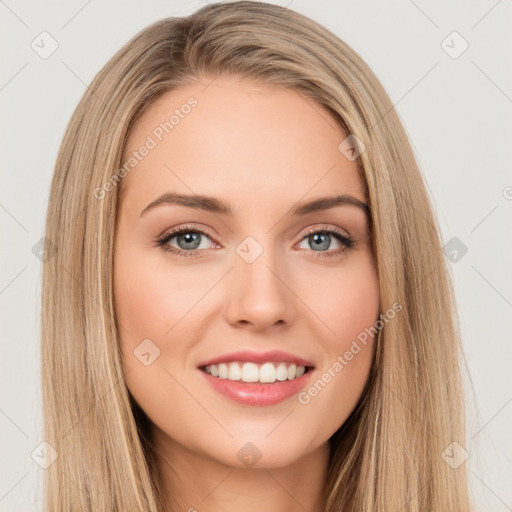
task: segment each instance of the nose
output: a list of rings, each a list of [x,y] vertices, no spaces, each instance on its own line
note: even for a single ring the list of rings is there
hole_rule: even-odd
[[[229,323],[238,327],[249,324],[255,329],[262,330],[275,325],[283,325],[291,323],[294,309],[293,302],[294,295],[287,281],[287,275],[282,269],[282,265],[277,265],[272,255],[265,250],[254,262],[250,263],[237,256],[234,267],[230,275],[227,294],[228,296],[227,315]]]

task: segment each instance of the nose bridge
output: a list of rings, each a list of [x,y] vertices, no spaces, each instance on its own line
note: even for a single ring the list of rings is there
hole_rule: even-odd
[[[286,285],[286,278],[283,274],[284,268],[272,241],[272,236],[248,236],[235,248],[234,265],[230,285],[231,291],[229,301],[229,314],[231,322],[237,322],[244,321],[259,325],[270,324],[284,320],[289,320],[290,306],[290,293]]]

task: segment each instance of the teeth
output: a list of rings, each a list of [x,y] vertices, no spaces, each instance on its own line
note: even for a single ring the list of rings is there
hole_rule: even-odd
[[[288,369],[286,364],[285,363],[281,363],[277,366],[276,371],[276,379],[279,381],[283,381],[287,380],[288,373]]]
[[[228,376],[228,366],[225,364],[219,364],[218,369],[218,373],[219,373],[218,377],[224,379],[226,379]],[[213,365],[212,365],[210,366],[215,366]]]
[[[228,368],[228,379],[231,380],[235,380],[233,381],[240,380],[242,377],[242,370],[239,364],[235,362],[231,364],[230,364]]]
[[[276,364],[269,362],[260,365],[250,362],[233,362],[229,363],[214,364],[205,366],[204,370],[211,375],[218,378],[251,383],[257,382],[266,383],[272,383],[276,381],[283,381],[290,380],[301,377],[305,372],[306,368],[295,364],[282,362]]]
[[[276,378],[276,371],[275,366],[271,363],[264,363],[261,367],[259,371],[259,378],[260,382],[269,383],[275,382]]]
[[[241,375],[241,379],[245,382],[258,382],[259,378],[259,371],[258,366],[254,363],[247,362],[242,366]]]

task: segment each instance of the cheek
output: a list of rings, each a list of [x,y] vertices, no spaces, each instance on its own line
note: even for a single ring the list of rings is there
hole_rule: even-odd
[[[363,255],[352,264],[340,269],[329,275],[329,278],[318,282],[318,287],[308,286],[308,295],[311,299],[311,308],[325,326],[323,338],[326,350],[330,353],[341,350],[367,328],[375,324],[379,314],[379,287],[377,274],[372,261],[369,255]]]
[[[334,319],[334,329],[338,334],[335,342],[330,344],[328,351],[332,354],[330,364],[338,361],[344,366],[339,373],[344,375],[345,384],[356,393],[363,390],[370,368],[374,350],[375,324],[379,317],[379,308],[380,304],[378,278],[372,262],[368,259],[349,273],[343,280],[341,296],[338,306],[338,314]]]
[[[166,379],[163,370],[165,357],[167,352],[163,343],[164,335],[179,320],[176,296],[169,287],[169,282],[161,276],[161,269],[142,252],[123,244],[121,239],[115,262],[114,287],[115,303],[123,367],[127,375],[127,383],[130,390],[139,403],[145,407],[153,407],[152,400],[158,400],[154,390],[162,389],[162,381]]]
[[[375,324],[379,317],[379,290],[378,279],[372,260],[368,257],[359,259],[357,265],[345,268],[336,274],[336,278],[329,282],[327,298],[321,301],[319,290],[315,292],[318,314],[329,328],[321,339],[326,356],[318,370],[316,378],[298,397],[299,403],[317,417],[322,417],[327,419],[319,428],[323,431],[317,435],[330,437],[346,420],[357,404],[368,379],[374,352]]]
[[[170,273],[168,265],[162,265],[161,259],[149,257],[135,251],[131,254],[125,253],[116,260],[115,287],[116,310],[120,326],[121,341],[126,342],[127,338],[131,338],[130,343],[137,343],[146,338],[161,340],[186,314],[191,307],[197,300],[198,293],[197,288],[201,288],[201,284],[195,280],[190,280],[191,274],[177,268]],[[126,327],[123,333],[122,327]]]
[[[126,374],[126,383],[130,392],[152,421],[165,426],[167,416],[171,411],[170,404],[174,403],[183,414],[192,414],[193,401],[183,399],[183,392],[167,370],[174,375],[173,362],[184,360],[187,350],[187,343],[173,343],[173,339],[181,339],[187,324],[185,316],[197,300],[197,291],[191,288],[190,275],[177,268],[170,273],[168,264],[166,271],[161,262],[141,250],[121,248],[116,257],[114,281],[114,291],[123,368]]]

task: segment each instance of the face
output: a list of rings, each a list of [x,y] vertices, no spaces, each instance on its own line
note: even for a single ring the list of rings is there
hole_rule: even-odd
[[[160,442],[230,466],[243,467],[256,458],[259,468],[285,467],[321,446],[339,429],[356,405],[369,376],[375,340],[363,333],[379,319],[379,290],[371,246],[369,217],[360,203],[365,203],[364,190],[355,164],[338,147],[346,137],[325,108],[294,91],[233,78],[218,78],[208,85],[200,83],[167,93],[137,122],[124,153],[131,166],[122,183],[123,193],[118,212],[115,247],[114,292],[123,363],[128,389],[149,418]],[[299,208],[307,202],[343,196],[346,200],[326,207]]]

